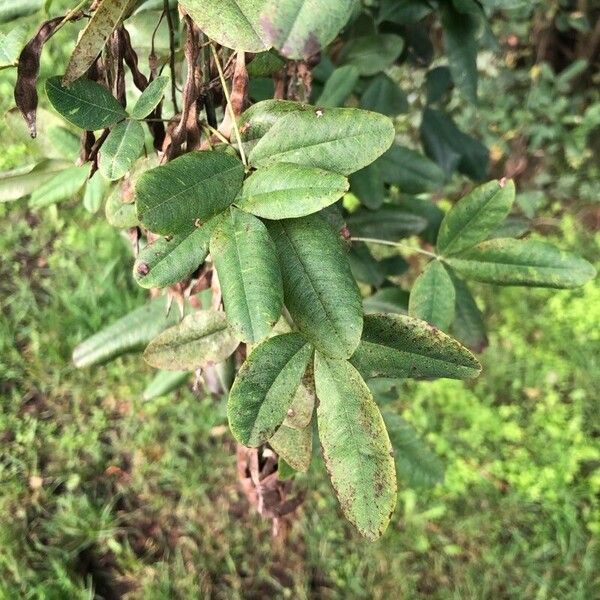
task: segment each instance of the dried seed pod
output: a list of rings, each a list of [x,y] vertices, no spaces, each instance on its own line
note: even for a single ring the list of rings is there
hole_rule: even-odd
[[[16,103],[28,126],[31,137],[35,138],[37,134],[36,121],[36,115],[38,103],[38,96],[36,86],[39,73],[41,52],[46,41],[52,36],[63,21],[65,17],[57,17],[43,23],[36,34],[23,49],[19,57],[17,71],[17,80],[14,95]]]

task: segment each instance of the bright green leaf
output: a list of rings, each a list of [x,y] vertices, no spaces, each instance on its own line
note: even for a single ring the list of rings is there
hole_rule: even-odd
[[[389,148],[393,141],[395,133],[393,124],[390,119],[380,114],[350,108],[314,109],[310,111],[294,111],[278,119],[250,152],[249,159],[254,166],[261,167],[276,163],[286,162],[316,167],[347,175],[368,165]]]
[[[59,202],[73,198],[83,187],[88,178],[90,169],[88,164],[72,167],[66,169],[56,175],[50,180],[36,188],[31,194],[28,205],[32,208],[39,208],[46,207]]]
[[[172,235],[188,231],[193,226],[198,226],[224,210],[232,203],[241,188],[244,175],[244,166],[237,157],[222,152],[210,151],[188,153],[164,165],[148,171],[141,176],[136,185],[137,212],[140,222],[152,232],[164,235]]]
[[[113,128],[102,146],[100,153],[99,168],[102,174],[108,179],[112,181],[122,178],[131,168],[134,163],[140,155],[144,145],[145,137],[144,131],[142,126],[139,122],[132,120],[125,120],[117,125]]]
[[[216,227],[210,242],[210,249],[218,274],[228,321],[239,339],[247,343],[256,343],[265,339],[281,315],[283,304],[282,278],[276,254],[276,248],[264,224],[254,216],[232,207]]]
[[[149,84],[147,88],[143,92],[133,108],[130,115],[132,119],[142,120],[148,116],[160,103],[164,95],[165,90],[169,84],[170,81],[168,77],[164,76],[159,76]]]
[[[381,415],[367,386],[357,371],[347,361],[331,360],[318,354],[315,358],[315,382],[318,400],[317,413],[319,436],[324,458],[331,481],[345,516],[357,529],[361,535],[373,540],[381,536],[387,527],[396,504],[396,477],[392,447]]]
[[[466,278],[487,283],[502,285],[516,285],[536,287],[565,288],[579,287],[595,277],[596,271],[589,262],[571,253],[563,251],[545,242],[529,240],[526,241],[500,238],[483,242],[459,255],[448,258],[447,262]]]
[[[431,261],[416,280],[410,293],[409,310],[410,316],[423,320],[440,329],[447,331],[454,317],[455,303],[455,290],[451,279],[444,265],[438,260]]]
[[[304,333],[317,349],[330,357],[345,358],[351,355],[359,343],[362,327],[362,305],[359,291],[350,269],[340,238],[327,222],[317,215],[302,218],[268,222],[267,226],[275,242],[280,261],[283,280],[285,304],[299,330]]]
[[[18,168],[13,170],[0,173],[0,202],[14,201],[27,196],[51,180],[59,174],[69,168],[73,164],[66,161],[55,159],[46,159],[36,164]]]
[[[257,447],[271,437],[282,424],[296,393],[311,357],[313,350],[304,337],[297,333],[290,333],[271,338],[256,347],[242,366],[230,391],[228,403],[228,417],[231,430],[236,439],[245,446]]]
[[[144,390],[142,398],[146,401],[149,401],[159,397],[167,395],[184,385],[191,377],[190,371],[158,371],[154,377]]]
[[[236,205],[243,210],[263,218],[276,220],[306,216],[332,204],[342,197],[349,187],[348,181],[344,176],[317,168],[287,163],[280,163],[258,170],[245,181],[241,194],[236,200]]]
[[[108,182],[103,178],[102,174],[98,171],[87,182],[83,198],[83,205],[88,212],[94,215],[100,208],[108,190]]]

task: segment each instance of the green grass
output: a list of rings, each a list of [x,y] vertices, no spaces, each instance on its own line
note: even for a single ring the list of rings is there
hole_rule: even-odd
[[[478,288],[492,327],[491,346],[483,356],[484,376],[472,385],[449,381],[406,383],[392,405],[421,430],[447,465],[446,482],[431,491],[401,489],[397,513],[386,536],[374,545],[360,540],[342,519],[319,463],[295,485],[307,495],[284,547],[273,546],[269,524],[250,512],[236,484],[233,440],[221,428],[226,422],[223,400],[199,397],[188,389],[145,403],[140,394],[152,374],[139,357],[127,357],[105,366],[80,372],[69,366],[70,351],[78,341],[145,300],[131,279],[129,243],[109,227],[78,208],[49,209],[36,216],[16,207],[0,209],[1,382],[0,450],[0,598],[90,598],[94,589],[101,597],[156,598],[378,598],[401,597],[464,598],[592,598],[600,594],[598,431],[599,286],[593,282],[581,290],[559,291]],[[596,245],[590,236],[581,240],[575,225],[566,219],[564,245],[578,244],[588,254]]]

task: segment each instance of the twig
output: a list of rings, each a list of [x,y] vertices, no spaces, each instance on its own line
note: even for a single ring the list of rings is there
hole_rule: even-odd
[[[169,61],[171,73],[171,89],[172,101],[174,108],[174,112],[176,115],[179,111],[177,104],[176,93],[177,93],[176,80],[175,53],[175,40],[174,25],[171,12],[169,6],[169,0],[164,0],[164,10],[166,15],[169,32],[169,40],[170,56]]]
[[[419,253],[436,259],[441,258],[434,253],[418,248],[413,247],[397,242],[392,242],[390,241],[372,238],[354,237],[350,237],[351,241],[356,242],[372,243],[376,244],[383,245],[400,248],[407,251]]]
[[[227,102],[227,106],[230,112],[233,127],[241,158],[243,164],[247,167],[248,165],[244,149],[242,144],[241,137],[237,123],[237,121],[231,102],[231,98],[220,62],[217,52],[212,44],[211,48],[221,82],[224,94]]]

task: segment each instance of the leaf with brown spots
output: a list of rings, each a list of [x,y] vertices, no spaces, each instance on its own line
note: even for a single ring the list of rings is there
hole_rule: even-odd
[[[327,470],[344,514],[364,537],[374,540],[381,536],[387,527],[396,504],[397,485],[392,446],[382,417],[369,389],[358,371],[347,361],[333,360],[317,354],[315,358],[315,383],[318,400],[317,415],[320,441]]]
[[[128,12],[135,4],[136,0],[102,0],[98,6],[94,14],[80,36],[76,46],[72,54],[62,83],[66,86],[85,74],[88,69],[93,63],[104,47],[108,39],[126,16]]]

